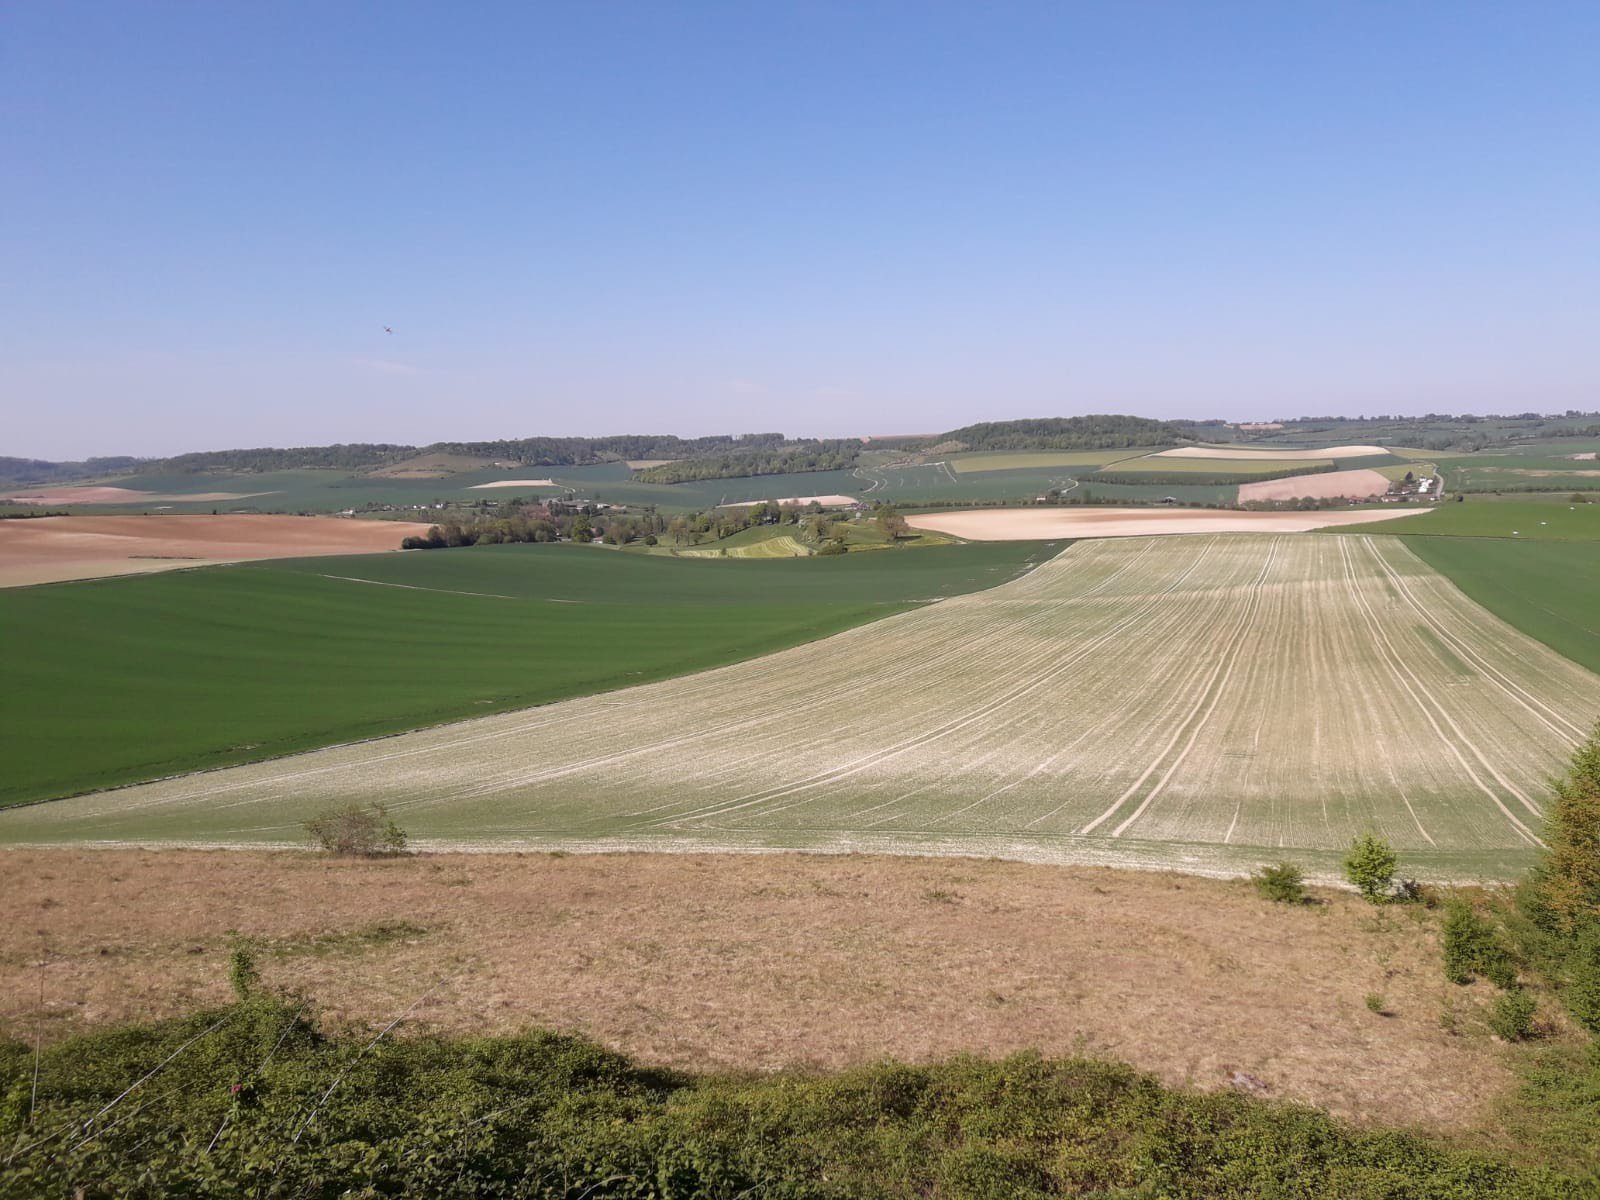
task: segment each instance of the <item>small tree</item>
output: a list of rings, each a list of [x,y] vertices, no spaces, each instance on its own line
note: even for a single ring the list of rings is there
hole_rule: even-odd
[[[1600,925],[1600,725],[1575,751],[1566,776],[1554,782],[1555,801],[1547,821],[1546,839],[1548,847],[1535,884],[1537,909],[1550,931],[1564,937],[1574,937],[1591,925]]]
[[[379,803],[367,805],[353,803],[329,809],[306,821],[304,827],[312,842],[325,851],[336,855],[370,857],[397,854],[404,851],[407,840],[406,835],[388,815],[385,806]]]
[[[1348,881],[1357,888],[1365,899],[1374,904],[1384,903],[1390,898],[1398,857],[1392,847],[1386,842],[1369,832],[1356,839],[1344,861],[1345,874]]]
[[[1250,877],[1257,891],[1262,897],[1275,902],[1289,904],[1303,904],[1306,900],[1303,871],[1296,865],[1286,861],[1273,866],[1264,866]]]

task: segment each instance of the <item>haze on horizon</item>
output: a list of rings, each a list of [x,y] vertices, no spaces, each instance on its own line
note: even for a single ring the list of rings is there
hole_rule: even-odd
[[[68,3],[11,7],[0,30],[0,391],[6,416],[0,454],[60,459],[225,447],[635,432],[847,434],[935,431],[987,419],[1096,412],[1249,420],[1314,413],[1553,411],[1600,406],[1600,82],[1600,7],[1563,4],[853,4],[106,5]]]

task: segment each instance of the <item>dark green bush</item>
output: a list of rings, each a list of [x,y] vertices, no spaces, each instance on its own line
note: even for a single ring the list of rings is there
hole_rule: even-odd
[[[1520,988],[1514,988],[1498,996],[1491,1010],[1488,1021],[1491,1032],[1508,1041],[1523,1041],[1533,1036],[1536,1005],[1532,995]]]
[[[1567,1006],[1580,1025],[1592,1034],[1600,1035],[1600,924],[1587,929],[1576,939],[1566,965],[1567,985],[1563,993]]]
[[[1465,984],[1480,975],[1503,988],[1513,987],[1516,982],[1516,968],[1510,956],[1497,938],[1493,927],[1473,909],[1467,901],[1458,896],[1451,896],[1446,902],[1442,934],[1442,951],[1445,976],[1453,983]]]
[[[1301,904],[1307,902],[1303,870],[1293,863],[1283,862],[1276,865],[1264,866],[1252,875],[1251,879],[1257,891],[1262,897],[1275,902],[1290,904]]]

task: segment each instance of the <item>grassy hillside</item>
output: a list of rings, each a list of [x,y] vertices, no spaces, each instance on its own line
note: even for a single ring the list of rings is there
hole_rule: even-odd
[[[0,803],[14,803],[242,761],[658,679],[766,653],[868,621],[929,597],[967,592],[1009,579],[1025,562],[1051,554],[1037,545],[995,544],[930,548],[916,553],[770,561],[684,561],[564,545],[487,547],[413,554],[287,561],[0,592],[8,686],[0,692],[0,721],[9,736]]]

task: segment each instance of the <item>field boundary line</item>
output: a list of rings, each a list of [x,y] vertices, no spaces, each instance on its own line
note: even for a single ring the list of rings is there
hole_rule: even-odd
[[[1468,775],[1509,821],[1519,835],[1535,846],[1543,847],[1544,843],[1516,816],[1472,768],[1461,751],[1461,745],[1447,736],[1435,718],[1434,711],[1447,722],[1460,740],[1499,783],[1526,805],[1528,801],[1485,762],[1473,743],[1468,739],[1440,704],[1418,706],[1443,745],[1449,749]],[[1403,684],[1408,678],[1414,694],[1419,693],[1432,699],[1433,694],[1406,664],[1377,620],[1356,581],[1347,540],[1339,539],[1346,586],[1354,597],[1394,678]]]
[[[1586,736],[1586,731],[1519,686],[1463,640],[1447,629],[1433,614],[1429,607],[1416,599],[1406,579],[1387,562],[1370,537],[1360,537],[1361,541],[1407,602],[1448,646],[1468,659],[1501,691],[1520,705],[1554,734],[1576,741]],[[1400,546],[1401,550],[1423,567],[1427,566],[1408,547]],[[1454,589],[1454,584],[1441,574],[1440,582]],[[1463,594],[1463,598],[1478,608],[1482,607]]]

